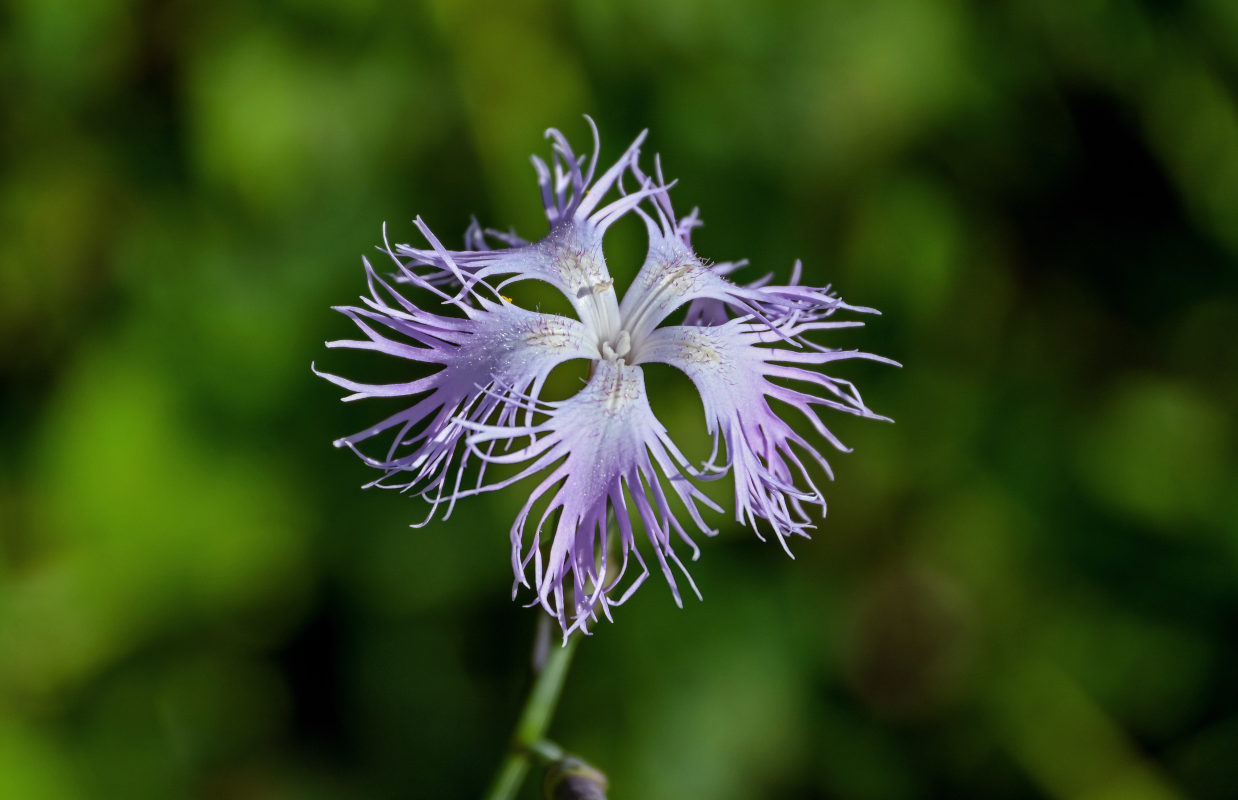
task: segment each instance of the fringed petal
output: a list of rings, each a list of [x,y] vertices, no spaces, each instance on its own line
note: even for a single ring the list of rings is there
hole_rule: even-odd
[[[640,354],[642,362],[662,362],[682,370],[693,382],[702,398],[708,431],[726,444],[727,463],[720,465],[712,460],[703,466],[706,472],[733,472],[737,519],[760,533],[758,520],[763,520],[787,550],[786,539],[793,535],[805,535],[812,526],[804,505],[816,505],[824,516],[826,500],[811,478],[802,456],[816,463],[832,478],[829,466],[822,454],[770,408],[769,399],[779,400],[798,410],[821,436],[840,452],[848,450],[819,420],[815,407],[826,407],[869,418],[887,419],[871,411],[850,382],[829,377],[804,367],[852,358],[891,361],[862,352],[793,349],[786,344],[801,344],[803,334],[833,323],[784,323],[775,329],[761,323],[735,320],[714,327],[668,326],[653,332]],[[799,381],[825,390],[823,394],[805,392],[774,383],[772,379]]]
[[[594,153],[588,160],[575,154],[559,130],[549,129],[546,136],[553,141],[552,165],[533,157],[550,230],[544,238],[530,244],[515,235],[483,230],[475,224],[466,233],[467,250],[449,251],[443,248],[423,224],[418,225],[432,246],[428,249],[401,244],[387,250],[395,257],[404,260],[404,269],[430,284],[445,285],[509,275],[500,286],[529,279],[549,283],[565,295],[584,322],[606,340],[619,333],[618,301],[603,253],[602,239],[609,226],[647,197],[662,189],[647,178],[638,192],[621,196],[607,204],[601,203],[627,169],[635,163],[646,135],[643,131],[616,162],[594,181],[599,141],[592,120],[586,117],[594,133]],[[485,237],[495,239],[502,247],[492,249]]]
[[[696,209],[683,218],[676,218],[659,162],[656,170],[657,182],[651,181],[634,162],[630,170],[643,183],[655,186],[651,195],[652,215],[641,208],[634,209],[647,225],[649,248],[642,268],[622,299],[619,316],[636,349],[672,312],[688,305],[684,324],[705,326],[722,324],[733,318],[752,317],[774,327],[787,319],[822,320],[840,309],[863,313],[878,313],[871,309],[844,304],[827,286],[819,288],[798,285],[802,270],[799,261],[795,264],[791,281],[786,285],[774,285],[770,274],[746,285],[737,284],[725,277],[745,265],[747,261],[725,262],[711,266],[698,257],[691,245],[691,232],[702,224]]]
[[[430,518],[440,503],[459,488],[469,454],[460,442],[467,433],[466,423],[513,422],[523,404],[516,397],[537,396],[550,371],[567,360],[597,356],[596,343],[582,324],[570,318],[530,311],[503,301],[495,302],[476,295],[461,307],[465,316],[449,317],[420,310],[374,272],[366,262],[372,294],[364,299],[366,308],[346,307],[338,309],[355,322],[366,338],[328,342],[327,347],[378,351],[438,370],[408,383],[378,385],[358,383],[335,375],[318,373],[352,392],[345,400],[375,397],[417,397],[411,406],[364,430],[337,440],[335,446],[352,448],[366,463],[385,472],[370,485],[399,489],[423,496],[432,504]],[[368,455],[359,450],[362,443],[393,430],[384,455]],[[398,299],[398,309],[388,304],[387,296]]]
[[[527,585],[530,564],[537,602],[560,621],[566,634],[597,620],[599,611],[608,616],[610,607],[621,603],[650,571],[638,549],[633,518],[638,519],[677,603],[682,603],[675,571],[697,592],[673,545],[673,538],[688,538],[671,509],[668,496],[673,495],[703,533],[715,533],[702,520],[696,503],[716,508],[685,476],[689,463],[670,439],[648,404],[642,369],[619,361],[598,361],[594,375],[579,393],[563,402],[529,405],[546,416],[537,425],[473,425],[469,445],[482,458],[491,443],[530,442],[517,451],[529,464],[515,476],[478,489],[461,492],[461,496],[497,488],[537,475],[546,475],[531,493],[511,529],[513,567],[519,584]],[[640,574],[628,576],[629,560],[634,561]],[[528,524],[536,508],[541,508],[535,527]],[[548,542],[543,535],[553,529]]]

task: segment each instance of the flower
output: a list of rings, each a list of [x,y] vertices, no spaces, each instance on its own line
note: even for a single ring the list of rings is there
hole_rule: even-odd
[[[510,529],[515,595],[532,580],[535,601],[558,619],[566,635],[626,600],[651,572],[636,537],[640,528],[679,605],[677,573],[698,593],[674,546],[679,542],[698,557],[689,528],[713,536],[700,507],[721,511],[696,483],[732,475],[735,517],[758,532],[770,531],[790,554],[787,540],[812,529],[808,507],[827,508],[806,460],[833,477],[823,454],[770,406],[773,399],[801,414],[819,436],[840,452],[848,450],[821,422],[816,409],[827,408],[877,420],[850,382],[827,376],[815,368],[853,357],[895,363],[861,351],[826,348],[807,338],[812,333],[863,324],[834,318],[837,312],[877,313],[842,301],[829,287],[802,286],[799,262],[789,284],[774,284],[770,275],[744,286],[727,277],[747,262],[706,263],[693,251],[690,234],[700,223],[697,211],[677,218],[659,162],[650,177],[637,164],[644,133],[598,177],[598,130],[586,116],[593,131],[593,154],[578,158],[559,130],[546,131],[553,144],[551,165],[533,156],[550,232],[535,242],[471,224],[462,250],[448,251],[419,217],[414,221],[429,247],[383,244],[396,269],[388,280],[363,259],[370,288],[361,305],[336,308],[354,322],[364,338],[328,342],[327,347],[373,350],[436,370],[401,384],[368,384],[321,372],[317,373],[351,392],[344,401],[373,397],[409,397],[409,407],[337,443],[384,473],[370,484],[417,494],[431,504],[424,526],[442,505],[450,512],[457,500],[531,479],[538,481]],[[642,365],[658,362],[680,369],[699,391],[714,446],[709,460],[695,467],[676,445],[649,405]],[[616,219],[636,213],[648,229],[649,249],[639,273],[620,301],[603,254],[603,237]],[[567,298],[579,319],[524,309],[500,294],[506,285],[528,279],[550,284]],[[544,401],[540,395],[551,370],[573,358],[590,361],[590,377],[577,394],[563,401]],[[403,292],[406,287],[436,297],[437,312],[416,304]],[[382,434],[389,442],[384,455],[366,455],[359,447]],[[516,464],[515,474],[486,483],[486,467]],[[623,183],[629,174],[638,188],[629,193]],[[473,464],[478,476],[466,483],[465,474]],[[682,308],[682,324],[667,323]]]

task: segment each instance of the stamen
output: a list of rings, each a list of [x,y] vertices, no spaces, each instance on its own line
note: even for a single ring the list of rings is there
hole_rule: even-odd
[[[622,364],[624,358],[631,352],[631,338],[629,332],[624,329],[614,343],[607,341],[603,341],[600,347],[600,354],[604,360],[613,361],[619,360]]]

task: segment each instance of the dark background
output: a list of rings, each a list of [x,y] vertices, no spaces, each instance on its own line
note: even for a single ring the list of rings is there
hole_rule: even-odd
[[[647,126],[683,209],[702,205],[698,250],[712,260],[752,258],[751,277],[804,258],[808,277],[885,314],[836,340],[901,360],[903,370],[856,362],[838,367],[893,424],[829,419],[855,453],[835,457],[829,517],[793,561],[727,519],[692,571],[706,599],[678,610],[655,579],[580,648],[553,735],[610,773],[614,798],[1217,800],[1238,795],[1238,442],[1238,5],[1229,0],[755,2],[664,0],[619,3],[143,2],[139,0],[14,0],[0,11],[0,793],[13,798],[476,798],[496,765],[520,704],[535,613],[511,602],[507,533],[521,490],[468,501],[450,521],[410,531],[424,509],[406,497],[358,488],[372,475],[330,440],[374,422],[381,409],[344,404],[308,363],[355,375],[372,362],[320,344],[350,330],[329,308],[365,290],[360,263],[388,221],[394,241],[413,241],[415,213],[455,245],[470,216],[535,237],[545,229],[528,154],[549,152],[541,131],[554,124],[587,150],[586,112],[598,119],[608,160]],[[698,401],[669,392],[657,410],[675,436],[702,438]],[[639,258],[639,226],[619,229],[611,266],[622,284]]]

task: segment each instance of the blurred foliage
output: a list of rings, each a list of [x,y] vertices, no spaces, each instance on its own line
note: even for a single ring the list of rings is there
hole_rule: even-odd
[[[725,522],[693,571],[706,599],[678,611],[654,580],[581,648],[554,734],[611,775],[614,798],[840,798],[872,800],[966,797],[1147,800],[1233,797],[1238,781],[1238,285],[1238,5],[1229,0],[757,2],[501,2],[13,0],[0,11],[0,718],[0,796],[16,798],[211,798],[476,797],[499,759],[523,689],[533,614],[511,602],[506,532],[519,492],[470,501],[449,521],[410,532],[423,509],[401,496],[358,489],[371,475],[329,441],[371,422],[377,410],[337,404],[337,391],[309,374],[309,360],[354,368],[319,345],[350,327],[327,309],[364,291],[359,261],[389,221],[393,240],[411,240],[414,213],[454,242],[471,215],[536,236],[543,222],[528,157],[551,124],[585,144],[584,112],[599,120],[606,159],[647,126],[684,207],[703,206],[698,248],[710,259],[752,258],[754,275],[803,257],[810,277],[885,315],[837,341],[899,358],[904,370],[855,363],[845,371],[897,425],[831,420],[856,453],[836,458],[830,517],[795,559]],[[703,440],[694,399],[665,391],[658,411],[676,435]],[[630,277],[636,230],[629,228],[612,251],[618,274]]]

